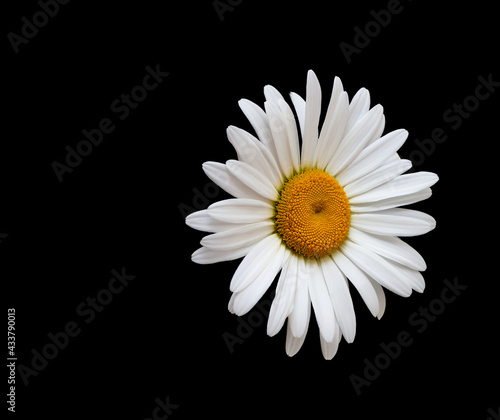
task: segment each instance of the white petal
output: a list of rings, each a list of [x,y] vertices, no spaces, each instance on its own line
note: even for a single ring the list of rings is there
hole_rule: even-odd
[[[275,186],[281,185],[283,178],[274,157],[267,147],[266,147],[252,135],[246,131],[230,125],[227,130],[228,139],[234,147],[238,156],[238,160],[249,164],[267,176]]]
[[[434,228],[436,223],[432,217],[424,213],[413,210],[405,209],[388,209],[373,213],[353,213],[351,216],[351,225],[355,228],[373,234],[388,236],[414,236],[424,234],[428,232]]]
[[[295,355],[300,349],[304,343],[307,332],[309,321],[310,312],[309,311],[306,325],[305,330],[302,336],[296,337],[292,334],[290,324],[290,318],[287,325],[286,346],[286,351],[287,355],[291,357]]]
[[[290,97],[294,106],[294,108],[296,112],[300,127],[301,131],[301,135],[303,139],[304,134],[305,116],[305,109],[306,105],[305,101],[302,97],[297,94],[291,91],[290,96]]]
[[[321,88],[318,80],[315,74],[312,70],[309,70],[307,76],[306,101],[304,131],[301,154],[301,166],[310,166],[312,162],[314,150],[318,139],[318,128],[321,109]]]
[[[253,247],[240,264],[233,275],[230,285],[230,290],[234,292],[239,292],[249,285],[259,274],[272,264],[273,259],[281,246],[281,241],[278,236],[273,234],[263,239]]]
[[[309,268],[310,273],[308,280],[309,293],[316,318],[322,337],[328,342],[334,341],[335,335],[335,315],[331,300],[321,268],[316,261],[308,262],[311,267]]]
[[[424,188],[424,189],[415,193],[408,194],[385,199],[378,201],[364,203],[358,204],[352,204],[350,207],[352,213],[377,212],[382,210],[391,209],[396,207],[408,205],[428,199],[432,194],[431,188]]]
[[[278,157],[279,164],[281,172],[284,176],[290,176],[293,170],[293,165],[290,144],[289,142],[287,129],[283,114],[277,104],[267,101],[265,105],[266,112],[268,116],[271,129],[273,136],[274,142]]]
[[[298,269],[298,258],[292,255],[289,259],[287,263],[283,268],[276,289],[276,294],[270,309],[267,327],[267,334],[272,337],[280,331],[286,319],[293,309],[297,279]]]
[[[401,275],[410,286],[411,288],[419,293],[423,292],[425,288],[425,280],[420,272],[393,262],[391,262],[399,271]]]
[[[320,343],[323,356],[326,360],[330,360],[336,355],[342,335],[337,322],[335,322],[336,331],[335,332],[335,339],[331,342],[326,342],[320,333]]]
[[[234,301],[236,294],[234,293],[233,292],[228,303],[228,309],[230,313],[234,314]]]
[[[391,132],[378,139],[363,149],[350,165],[341,171],[337,173],[336,178],[341,185],[345,185],[354,181],[370,173],[383,164],[387,163],[387,159],[396,153],[403,144],[408,136],[408,132],[402,128]]]
[[[273,233],[275,228],[275,225],[273,221],[269,220],[249,224],[239,225],[234,225],[233,229],[230,229],[215,233],[206,236],[200,241],[201,245],[209,249],[217,251],[227,251],[235,248],[239,248],[256,243]]]
[[[326,170],[334,176],[335,176],[339,173],[358,157],[360,153],[374,134],[375,130],[383,116],[383,108],[381,105],[377,105],[361,118],[356,124],[342,140],[330,162],[327,165]]]
[[[325,141],[327,146],[323,152],[318,152],[318,165],[323,168],[326,168],[334,156],[345,134],[345,125],[347,120],[348,110],[348,93],[342,92],[336,112],[335,118],[331,123],[325,136]]]
[[[216,184],[234,197],[241,198],[252,198],[267,201],[266,199],[244,184],[233,175],[224,164],[216,162],[205,162],[202,167],[206,175]]]
[[[416,193],[435,184],[438,180],[438,176],[433,173],[423,171],[409,174],[401,175],[394,179],[355,197],[349,197],[349,204],[359,204],[388,199],[395,197]]]
[[[337,266],[355,287],[358,291],[373,316],[377,316],[380,310],[379,303],[379,299],[375,290],[369,279],[363,271],[352,262],[339,250],[338,250],[332,254],[332,257]]]
[[[411,288],[400,276],[401,272],[386,260],[368,249],[354,243],[347,239],[342,245],[342,252],[355,264],[384,287],[403,297],[408,297],[411,293]]]
[[[295,171],[299,171],[300,167],[300,157],[299,140],[296,121],[292,111],[289,105],[283,100],[279,100],[278,104],[283,115],[286,128],[289,147],[293,169],[295,169]]]
[[[256,156],[258,153],[256,143],[260,141],[252,135],[246,131],[234,126],[227,126],[226,132],[228,139],[235,149],[237,153],[238,160],[251,164],[255,167],[255,160],[261,158],[263,155]],[[260,162],[257,162],[257,165],[260,165]]]
[[[382,165],[370,173],[343,187],[350,201],[353,197],[366,192],[395,178],[397,176],[410,169],[412,165],[410,160],[402,159],[397,158]]]
[[[263,197],[275,202],[278,198],[278,192],[269,179],[263,174],[251,166],[243,162],[232,160],[226,162],[227,169],[238,179],[248,187],[252,189]]]
[[[349,105],[348,114],[348,119],[345,128],[345,134],[347,134],[357,122],[359,120],[369,111],[370,105],[370,95],[368,90],[364,88],[360,88],[354,96],[351,101]]]
[[[382,317],[385,311],[386,305],[386,299],[384,290],[382,286],[377,282],[371,278],[372,277],[367,276],[374,289],[376,292],[379,305],[379,311],[376,316],[380,320]]]
[[[235,227],[234,224],[218,220],[210,216],[207,209],[192,213],[186,217],[186,224],[192,228],[200,231],[211,232],[218,232],[233,228]]]
[[[369,145],[380,138],[384,130],[385,126],[385,117],[383,114],[381,118],[378,123],[378,124],[367,143],[367,145]]]
[[[308,327],[310,314],[310,299],[308,287],[308,271],[306,268],[305,260],[303,258],[299,258],[297,279],[293,310],[290,314],[288,319],[289,326],[293,335],[296,337],[302,337],[306,332]]]
[[[192,255],[192,261],[199,264],[210,264],[220,262],[234,260],[243,257],[248,254],[254,246],[253,244],[240,248],[235,248],[228,251],[216,251],[212,250],[202,247],[196,250]]]
[[[358,230],[351,226],[349,232],[349,239],[358,244],[371,250],[385,258],[406,266],[414,270],[423,271],[426,269],[426,264],[424,260],[418,252],[405,242],[399,238],[394,236],[382,236],[374,235]]]
[[[369,142],[366,144],[371,144],[376,140],[378,140],[384,131],[385,125],[385,115],[382,115],[382,117],[379,122],[377,127],[373,133],[371,139],[367,141]]]
[[[421,211],[411,209],[401,208],[397,208],[393,209],[389,209],[378,213],[382,213],[398,217],[408,217],[416,219],[427,222],[435,227],[436,222],[433,217]]]
[[[348,115],[348,110],[349,104],[347,92],[344,92],[342,84],[339,78],[335,77],[333,89],[325,120],[322,126],[315,152],[314,162],[316,167],[325,168],[332,158],[344,134],[344,130]]]
[[[327,257],[321,260],[321,265],[323,273],[328,290],[330,296],[337,321],[347,342],[352,343],[354,340],[356,329],[356,320],[353,303],[345,277],[331,258]]]
[[[248,286],[241,291],[236,293],[233,307],[234,313],[240,316],[245,314],[260,300],[271,284],[287,259],[291,254],[282,244],[268,265]]]
[[[279,91],[277,89],[270,85],[266,85],[264,88],[264,93],[265,97],[268,102],[273,102],[276,104],[281,99],[283,99],[283,97]]]
[[[251,124],[260,140],[271,152],[275,158],[277,158],[273,143],[271,131],[269,126],[268,119],[266,114],[259,106],[252,102],[246,99],[241,99],[238,103],[241,109]]]
[[[223,225],[240,224],[245,224],[257,222],[272,218],[273,217],[274,207],[267,203],[259,200],[243,198],[245,199],[228,199],[217,202],[209,206],[206,213],[211,217],[212,220],[220,221]]]

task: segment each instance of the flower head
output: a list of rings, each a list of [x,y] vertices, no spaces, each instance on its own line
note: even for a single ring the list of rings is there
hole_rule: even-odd
[[[422,293],[425,285],[421,272],[426,269],[425,260],[412,248],[398,237],[425,234],[435,227],[435,220],[425,213],[400,207],[426,199],[431,195],[431,187],[439,178],[429,171],[406,174],[412,162],[400,158],[397,152],[407,138],[408,131],[401,129],[382,135],[385,123],[382,105],[371,107],[368,89],[361,88],[350,102],[339,78],[335,78],[333,90],[324,121],[320,131],[321,89],[315,74],[310,70],[307,78],[306,101],[293,92],[291,98],[297,118],[288,104],[275,88],[266,85],[264,110],[252,102],[242,99],[239,104],[259,138],[234,126],[227,127],[227,135],[239,158],[225,163],[207,162],[202,167],[209,178],[234,197],[214,204],[187,217],[185,222],[193,228],[211,233],[201,240],[202,247],[192,254],[193,262],[204,264],[243,258],[229,283],[232,294],[228,310],[239,315],[245,314],[256,304],[279,274],[275,296],[270,310],[267,331],[270,336],[276,335],[287,319],[286,351],[291,357],[300,349],[307,333],[312,306],[319,326],[321,347],[324,357],[330,360],[335,354],[342,336],[350,343],[355,339],[356,320],[349,287],[356,288],[372,314],[380,319],[385,309],[384,288],[405,297],[415,290]]]

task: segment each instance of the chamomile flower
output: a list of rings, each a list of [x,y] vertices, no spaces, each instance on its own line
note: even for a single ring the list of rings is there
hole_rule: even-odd
[[[385,120],[381,104],[370,107],[370,93],[362,87],[350,102],[339,78],[335,78],[327,112],[320,131],[321,89],[316,75],[310,70],[307,75],[306,100],[291,92],[291,100],[296,114],[275,87],[266,85],[264,109],[244,98],[238,103],[258,136],[233,126],[228,127],[227,135],[237,154],[237,159],[225,163],[207,162],[202,165],[206,175],[234,198],[217,202],[186,217],[189,227],[212,233],[201,239],[201,247],[193,253],[192,260],[200,265],[243,258],[230,281],[229,311],[241,316],[248,312],[259,300],[279,275],[267,325],[267,334],[273,336],[279,332],[287,319],[286,351],[291,357],[300,349],[306,336],[312,309],[319,325],[321,349],[326,360],[334,357],[342,336],[350,343],[355,339],[356,319],[349,287],[355,287],[374,317],[381,318],[385,309],[384,288],[404,297],[424,290],[425,284],[421,272],[427,267],[419,253],[398,237],[426,234],[435,227],[435,220],[425,213],[401,207],[430,198],[432,185],[438,180],[437,175],[427,172],[406,173],[412,162],[400,158],[397,152],[408,136],[407,130],[399,129],[383,135]]]

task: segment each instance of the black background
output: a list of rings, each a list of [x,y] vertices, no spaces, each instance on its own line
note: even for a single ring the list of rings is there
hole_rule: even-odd
[[[7,33],[21,34],[23,15],[30,21],[41,6],[34,1],[17,2],[8,13],[3,48],[8,62],[3,92],[5,123],[0,155],[2,194],[1,218],[0,273],[6,288],[6,308],[16,308],[16,364],[31,367],[34,350],[39,352],[72,320],[82,329],[36,376],[29,376],[27,387],[17,371],[15,418],[150,418],[159,398],[177,405],[170,418],[262,416],[276,418],[323,415],[330,418],[487,418],[498,405],[498,275],[494,268],[496,250],[495,169],[499,92],[494,92],[454,129],[442,114],[474,93],[480,76],[500,80],[496,20],[488,2],[434,2],[401,0],[402,11],[348,62],[339,46],[342,41],[354,45],[355,30],[374,20],[369,11],[387,9],[387,2],[300,2],[244,0],[220,17],[211,2],[68,2],[15,54]],[[313,68],[322,84],[325,110],[335,75],[340,77],[351,98],[361,86],[369,89],[373,103],[385,106],[386,132],[403,127],[411,133],[399,154],[407,159],[417,147],[414,140],[428,138],[434,129],[442,128],[448,137],[415,169],[435,172],[441,177],[430,200],[411,206],[434,215],[438,228],[425,236],[407,239],[427,259],[426,291],[405,299],[387,292],[387,311],[380,322],[372,318],[358,294],[352,291],[357,317],[357,337],[352,345],[343,341],[333,361],[323,360],[314,318],[303,348],[291,359],[285,353],[285,328],[274,338],[267,337],[265,320],[253,310],[253,329],[230,351],[222,335],[239,333],[237,317],[228,313],[229,281],[239,261],[201,266],[189,260],[204,234],[185,227],[183,213],[228,197],[223,191],[214,191],[201,168],[202,162],[236,158],[224,132],[229,124],[252,130],[236,103],[242,97],[263,105],[263,87],[269,83],[285,94],[292,90],[305,96],[306,72]],[[84,129],[96,129],[103,118],[111,118],[116,128],[59,183],[52,167],[54,161],[65,163],[66,146],[77,147]],[[363,376],[365,359],[372,362],[381,352],[380,344],[392,342],[404,330],[414,341],[357,396],[349,376]],[[111,103],[142,83],[148,65],[170,74],[122,121],[110,108]],[[136,278],[87,324],[76,307],[108,287],[112,269],[123,269]],[[468,288],[421,332],[409,323],[410,316],[440,297],[446,281],[455,279]]]

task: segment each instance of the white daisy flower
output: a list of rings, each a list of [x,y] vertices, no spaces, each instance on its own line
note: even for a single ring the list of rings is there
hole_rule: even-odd
[[[206,175],[234,198],[217,202],[187,217],[185,222],[192,228],[212,233],[201,239],[201,247],[193,253],[192,260],[200,265],[243,258],[230,283],[231,297],[228,310],[240,316],[248,312],[260,299],[280,272],[267,324],[267,334],[272,337],[279,332],[287,318],[286,352],[290,356],[296,354],[304,342],[308,328],[312,305],[319,328],[322,354],[327,360],[334,357],[342,336],[350,343],[355,339],[356,319],[349,288],[352,283],[374,316],[381,319],[385,308],[384,288],[407,298],[413,290],[422,292],[425,285],[421,272],[426,269],[425,260],[412,248],[398,237],[426,234],[435,227],[435,220],[424,212],[399,207],[430,198],[432,185],[439,179],[436,174],[425,172],[404,174],[411,166],[411,162],[398,156],[397,152],[409,135],[403,128],[383,135],[385,120],[381,104],[370,108],[369,90],[361,88],[350,102],[340,80],[336,77],[326,115],[320,131],[321,91],[317,76],[310,70],[307,76],[306,101],[293,92],[291,98],[298,121],[298,127],[292,109],[275,88],[266,85],[264,109],[244,98],[238,102],[259,138],[234,126],[227,127],[227,135],[239,158],[225,163],[207,162],[202,165]]]

